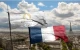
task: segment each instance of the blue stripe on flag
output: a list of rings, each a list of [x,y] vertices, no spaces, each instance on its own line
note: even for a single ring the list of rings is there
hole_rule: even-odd
[[[31,42],[30,40],[31,44],[42,42],[42,39],[41,28],[37,27],[30,27],[30,38]]]

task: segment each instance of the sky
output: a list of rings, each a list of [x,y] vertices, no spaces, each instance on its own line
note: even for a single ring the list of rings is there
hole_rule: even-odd
[[[70,21],[72,25],[72,28],[76,30],[80,30],[80,0],[0,0],[0,28],[8,28],[8,21],[7,8],[8,6],[8,11],[11,13],[26,13],[30,14],[32,20],[33,19],[34,19],[41,22],[42,23],[44,22],[41,20],[40,19],[44,18],[46,20],[47,24],[47,26],[63,25],[65,25],[67,30],[68,28],[69,30]],[[24,28],[28,26],[27,24],[29,24],[31,26],[41,26],[39,24],[30,20],[31,21],[26,20],[27,18],[26,16],[26,19],[22,19],[22,16],[23,18],[24,14],[10,14],[11,20],[12,28],[23,28],[24,26]],[[29,18],[29,15],[28,16]]]
[[[24,0],[27,2],[30,4],[30,3],[34,3],[36,6],[40,8],[40,10],[49,10],[54,8],[57,7],[59,2],[64,2],[69,3],[73,2],[71,3],[78,3],[80,1],[78,0],[73,0],[75,1],[71,0],[63,0],[65,1],[61,0]],[[17,8],[17,4],[22,1],[20,0],[1,0],[1,2],[3,2],[10,6],[12,8]],[[41,3],[41,5],[38,4]]]

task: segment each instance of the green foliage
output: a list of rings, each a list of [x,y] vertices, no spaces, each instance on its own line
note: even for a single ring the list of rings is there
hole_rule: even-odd
[[[39,47],[43,47],[43,44],[45,43],[37,43],[38,48]]]
[[[51,50],[51,47],[48,45],[44,43],[38,43],[38,45],[37,43],[38,47],[40,47],[44,50]]]
[[[42,48],[44,49],[42,50],[51,50],[50,46],[46,45],[45,44]]]
[[[79,50],[77,48],[73,48],[72,50]]]
[[[31,50],[37,50],[33,47],[31,47]]]
[[[71,49],[73,50],[79,50],[79,49],[75,47],[73,48]]]
[[[3,50],[3,48],[0,48],[0,50]]]
[[[70,41],[66,43],[63,41],[62,42],[62,50],[68,50],[69,49],[70,50],[78,50],[78,48],[73,47],[73,45],[72,41]],[[66,48],[68,47],[68,49]]]
[[[70,50],[74,50],[72,49],[73,47],[73,42],[71,41],[70,40],[67,44],[67,45],[69,49]]]
[[[32,45],[31,50],[36,50],[35,47],[37,45],[33,44],[33,47]]]
[[[62,40],[61,39],[62,50],[69,50],[67,49],[72,50],[79,50],[77,48],[73,47],[73,45],[72,41],[66,43]],[[51,50],[51,47],[48,45],[44,43],[37,43],[38,49],[41,50]],[[36,50],[35,47],[37,45],[33,44],[33,47],[32,45],[31,50]]]
[[[67,47],[66,43],[62,40],[61,39],[62,49],[63,50],[68,50]]]

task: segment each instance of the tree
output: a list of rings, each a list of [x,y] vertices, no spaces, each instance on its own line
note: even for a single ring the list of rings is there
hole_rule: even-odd
[[[39,43],[37,44],[40,49],[47,50],[51,50],[51,47],[48,45],[44,43]]]
[[[1,47],[0,50],[3,50]]]
[[[37,45],[33,44],[30,49],[32,50],[36,50],[35,46]]]
[[[73,42],[71,41],[70,41],[66,43],[69,50],[72,50],[73,46]]]
[[[62,50],[67,50],[67,46],[66,43],[62,40],[61,39]]]

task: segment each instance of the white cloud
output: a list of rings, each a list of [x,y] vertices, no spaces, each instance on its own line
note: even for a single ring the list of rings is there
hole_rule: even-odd
[[[10,8],[11,7],[7,5],[3,2],[0,2],[0,8],[4,11],[8,10],[7,9],[7,6],[9,10]]]
[[[80,4],[79,3],[69,3],[68,4],[64,2],[59,2],[57,8],[55,8],[52,10],[52,12],[56,18],[61,18],[60,20],[59,19],[56,19],[56,21],[59,21],[59,23],[64,24],[64,25],[69,25],[70,22],[72,22],[72,25],[75,26],[75,23],[76,25],[80,25],[79,22],[78,22],[80,20],[80,17],[79,16],[80,16],[79,12],[80,13]],[[55,20],[55,19],[54,20]],[[77,21],[78,20],[78,21]]]
[[[21,11],[16,8],[12,9],[10,9],[9,12],[12,13],[20,13]]]
[[[72,25],[75,26],[75,25],[78,26],[80,25],[79,22],[80,24],[80,4],[78,3],[71,3],[59,2],[57,8],[54,8],[54,9],[50,11],[51,10],[42,11],[38,10],[40,9],[36,7],[33,3],[29,4],[29,3],[25,1],[21,1],[18,5],[18,8],[20,9],[15,8],[13,9],[9,8],[9,11],[12,12],[17,13],[22,12],[26,12],[30,14],[32,19],[39,21],[43,23],[45,23],[41,20],[38,19],[42,19],[44,17],[46,21],[48,24],[47,26],[60,25],[62,24],[63,25],[69,26],[69,23],[72,22]],[[30,21],[30,22],[27,20],[23,20],[23,18],[22,20],[23,16],[21,18],[21,15],[23,15],[22,13],[19,17],[17,14],[10,17],[12,18],[11,21],[13,25],[12,25],[14,28],[19,27],[27,27],[29,25],[34,26],[32,25],[38,26],[42,26],[38,24],[38,23]],[[0,8],[4,10],[3,12],[0,12],[0,22],[1,20],[0,24],[1,23],[3,22],[7,24],[7,22],[5,21],[8,21],[4,19],[7,19],[7,13],[5,12],[7,7],[5,6],[7,6],[4,2],[0,2]],[[1,6],[4,5],[3,7]],[[10,7],[9,5],[8,7]]]
[[[41,2],[39,2],[38,5],[41,6],[46,6]]]
[[[39,11],[39,8],[35,7],[37,6],[32,3],[30,4],[24,0],[21,0],[23,1],[19,2],[18,7],[22,12],[26,12],[31,11],[32,12]]]
[[[40,25],[36,22],[35,22],[31,20],[27,20],[27,17],[30,17],[30,16],[27,16],[27,13],[26,16],[25,14],[17,14],[15,15],[16,14],[11,14],[11,23],[13,27],[14,28],[18,26],[19,27],[26,27],[31,26],[29,27],[33,26],[37,26],[37,23],[39,27],[40,26],[42,25]],[[42,21],[39,21],[39,17],[41,20],[41,16],[43,16],[41,11],[38,12],[30,13],[31,16],[32,17],[30,18],[35,20],[40,22]],[[25,17],[25,19],[23,18],[24,16],[25,15],[26,19]],[[37,17],[38,17],[38,18],[37,19]]]
[[[24,25],[24,27],[29,25],[32,26],[37,23],[35,22],[31,21],[33,22],[30,21],[30,22],[27,20],[21,19],[24,17],[22,16],[23,17],[17,16],[20,14],[15,14],[12,16],[11,17],[11,13],[16,13],[27,12],[27,13],[31,12],[35,12],[39,11],[39,7],[38,9],[33,3],[29,4],[23,0],[23,1],[18,4],[18,7],[19,9],[16,8],[12,9],[8,6],[8,7],[10,14],[11,20],[12,28],[23,27]],[[4,2],[0,2],[0,7],[3,11],[4,12],[0,12],[0,26],[4,24],[5,22],[5,25],[9,25],[8,24],[8,15],[6,9],[7,11],[7,6]],[[26,24],[27,24],[27,25],[26,26]],[[9,26],[7,26],[7,27],[8,27]]]
[[[53,12],[55,10],[57,13],[62,14],[66,14],[71,12],[72,13],[78,13],[80,11],[80,7],[79,3],[70,3],[68,4],[64,2],[59,2],[58,5],[58,7],[54,9],[53,8]]]

